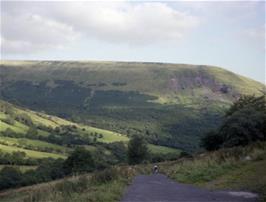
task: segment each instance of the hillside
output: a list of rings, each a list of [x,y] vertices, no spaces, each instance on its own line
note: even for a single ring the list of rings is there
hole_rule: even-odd
[[[74,148],[81,145],[92,151],[99,151],[106,155],[111,159],[116,159],[110,146],[108,147],[109,144],[116,142],[127,142],[129,138],[124,135],[110,131],[71,122],[57,117],[15,106],[7,102],[0,100],[0,154],[1,164],[35,165],[39,163],[35,160],[46,158],[61,158],[65,159]],[[150,149],[152,153],[180,153],[175,149],[153,145],[149,145]],[[24,161],[14,160],[15,156],[20,155],[16,152],[21,152],[25,154]],[[30,161],[25,159],[30,159]]]
[[[2,61],[0,66],[1,92],[0,98],[9,102],[34,110],[51,114],[80,123],[87,124],[130,136],[134,134],[144,135],[150,143],[180,148],[190,152],[198,150],[198,141],[207,131],[219,125],[225,108],[242,94],[260,94],[266,86],[257,82],[217,67],[198,65],[151,63],[123,62],[96,62],[32,61]]]

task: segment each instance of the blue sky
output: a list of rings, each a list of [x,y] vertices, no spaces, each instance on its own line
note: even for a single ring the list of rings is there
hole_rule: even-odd
[[[31,2],[1,1],[1,59],[44,60],[99,60],[163,62],[179,63],[202,64],[220,66],[229,70],[265,83],[265,1],[224,1],[220,2],[216,1],[205,2],[197,1],[146,2],[142,1],[136,2],[121,1],[111,2],[92,2],[88,1],[78,2],[71,1],[47,2]]]

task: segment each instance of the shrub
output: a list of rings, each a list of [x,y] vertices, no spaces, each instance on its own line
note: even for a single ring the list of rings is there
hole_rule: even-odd
[[[92,176],[91,180],[93,181],[91,182],[97,184],[106,183],[113,180],[118,178],[118,173],[117,169],[113,168],[108,168],[110,169],[106,169],[102,171],[95,172]]]
[[[95,163],[90,152],[82,147],[79,147],[74,150],[74,151],[66,160],[64,163],[63,168],[66,174],[81,173],[93,171],[95,167]]]

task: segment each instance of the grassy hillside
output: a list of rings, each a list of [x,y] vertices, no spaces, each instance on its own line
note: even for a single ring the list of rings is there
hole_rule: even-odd
[[[47,158],[66,158],[73,149],[77,146],[82,145],[91,151],[96,152],[98,148],[104,153],[108,155],[112,154],[108,147],[108,143],[121,142],[121,141],[126,143],[129,140],[127,136],[114,132],[89,126],[87,125],[78,124],[53,116],[48,115],[40,112],[35,112],[24,108],[18,107],[4,101],[0,101],[0,156],[7,153],[11,154],[19,151],[25,153],[26,158],[32,158],[36,159]],[[172,153],[179,154],[179,151],[173,148],[150,145],[151,151],[153,153]],[[58,132],[59,128],[61,131],[65,126],[66,128],[63,134]],[[62,139],[62,141],[58,141],[58,137]],[[107,146],[102,146],[102,144],[106,144]],[[79,142],[78,143],[76,138],[78,138]]]
[[[179,182],[197,185],[209,189],[240,191],[251,191],[259,194],[260,201],[266,201],[266,181],[264,169],[266,165],[266,146],[265,142],[259,142],[245,147],[238,147],[229,149],[225,149],[209,153],[205,153],[193,156],[193,158],[185,158],[170,162],[158,163],[159,171],[167,175],[171,178]],[[11,202],[24,200],[25,202],[40,201],[113,201],[119,201],[127,185],[131,182],[133,177],[140,174],[149,174],[153,165],[145,164],[146,165],[128,166],[124,166],[114,167],[104,171],[89,174],[65,179],[23,188],[11,190],[0,193],[3,202]]]
[[[144,135],[150,143],[179,148],[191,152],[199,149],[198,144],[201,137],[207,131],[219,125],[224,109],[242,94],[260,94],[266,87],[262,84],[257,82],[217,67],[198,65],[151,63],[123,62],[93,62],[86,61],[82,62],[46,61],[1,61],[0,70],[1,86],[0,84],[1,99],[41,112],[41,111],[73,121],[113,131],[130,136],[136,134]],[[100,141],[109,142],[117,138],[125,140],[122,136],[103,133],[104,137]]]

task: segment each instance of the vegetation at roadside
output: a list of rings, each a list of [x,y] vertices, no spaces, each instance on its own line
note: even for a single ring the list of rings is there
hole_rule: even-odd
[[[238,147],[221,149],[217,151],[199,154],[193,156],[189,158],[183,158],[176,161],[157,163],[160,172],[179,182],[187,183],[212,189],[222,189],[243,190],[252,191],[260,194],[261,200],[265,200],[266,189],[266,179],[264,176],[264,170],[266,163],[266,146],[265,142],[258,142],[244,147],[240,146]],[[110,201],[119,201],[125,188],[131,181],[134,176],[140,174],[151,174],[153,164],[139,164],[132,166],[117,166],[101,171],[94,172],[90,174],[86,174],[44,184],[36,185],[17,192],[13,191],[9,191],[2,193],[3,201],[8,201],[12,202],[18,200],[27,202],[38,201],[96,201],[106,201],[109,197]],[[260,166],[259,169],[255,167]]]

